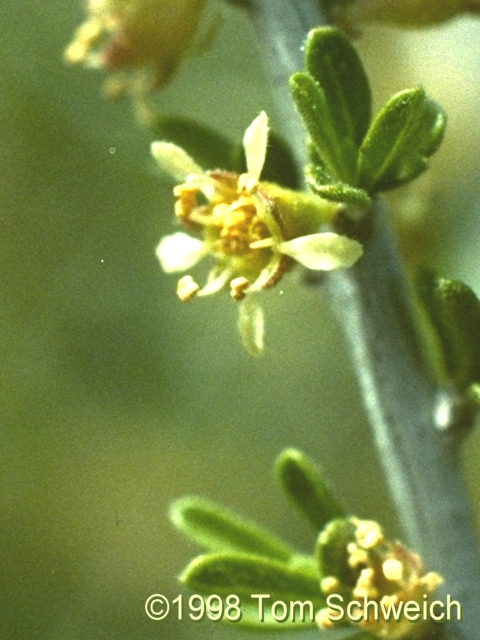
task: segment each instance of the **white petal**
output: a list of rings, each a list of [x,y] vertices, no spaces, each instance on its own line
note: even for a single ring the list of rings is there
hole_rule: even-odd
[[[197,263],[207,252],[205,244],[201,241],[181,232],[176,233],[162,238],[156,250],[156,254],[160,261],[163,269],[167,273],[180,272],[188,269]]]
[[[203,175],[203,170],[183,149],[172,143],[161,141],[151,143],[151,153],[162,170],[167,173],[180,182],[185,182],[186,178],[192,174]]]
[[[238,325],[242,340],[244,346],[249,353],[254,356],[259,356],[263,354],[264,346],[264,323],[263,312],[254,295],[247,295],[245,299],[239,303],[239,314]]]
[[[251,124],[246,130],[244,136],[243,143],[245,151],[247,168],[247,172],[257,180],[259,179],[265,161],[268,138],[268,118],[265,112],[262,112]]]
[[[278,248],[283,253],[290,256],[308,268],[315,270],[329,270],[350,267],[358,260],[363,253],[362,245],[355,240],[329,232],[300,237],[280,244]]]

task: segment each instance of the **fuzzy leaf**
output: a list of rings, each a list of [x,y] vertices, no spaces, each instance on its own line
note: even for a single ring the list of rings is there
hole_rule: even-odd
[[[310,137],[312,145],[324,164],[326,170],[335,180],[352,184],[355,178],[356,152],[351,140],[338,135],[337,126],[335,122],[335,116],[331,111],[324,91],[310,74],[302,72],[297,72],[290,79],[290,87],[292,95]]]
[[[345,515],[343,509],[325,483],[322,477],[311,461],[300,452],[294,449],[287,449],[280,454],[275,463],[276,475],[282,487],[297,508],[317,532],[324,528],[328,521]]]
[[[415,178],[427,168],[428,158],[436,151],[442,140],[446,123],[445,114],[438,105],[427,97],[423,89],[416,88],[403,91],[392,97],[374,120],[360,149],[359,157],[357,185],[371,194],[377,191],[392,189]]]
[[[233,553],[212,553],[195,558],[185,570],[180,578],[181,582],[193,590],[202,593],[214,593],[224,597],[230,594],[237,594],[242,600],[249,600],[252,594],[269,594],[272,603],[276,600],[282,600],[286,602],[298,600],[311,600],[317,608],[324,605],[325,599],[320,590],[318,574],[299,567],[290,566],[275,560],[247,554]]]
[[[445,279],[437,276],[431,272],[422,272],[417,280],[417,287],[420,298],[439,341],[445,372],[447,377],[463,388],[471,383],[480,382],[480,301],[472,290],[466,285],[458,281]]]
[[[343,183],[335,183],[335,184],[319,186],[312,189],[316,194],[325,199],[330,201],[355,205],[364,208],[368,207],[371,203],[371,200],[366,191],[352,187]]]
[[[175,526],[191,539],[209,550],[216,551],[236,551],[259,555],[286,562],[293,556],[293,549],[267,532],[227,509],[207,500],[196,497],[186,497],[178,500],[171,507],[170,515]]]
[[[313,192],[325,199],[336,202],[352,204],[361,207],[367,207],[371,204],[371,200],[366,191],[352,187],[344,183],[336,182],[328,182],[328,176],[320,166],[308,165],[306,169],[306,179],[307,183]]]
[[[337,29],[328,27],[312,30],[308,37],[306,47],[306,69],[323,90],[328,107],[334,123],[338,139],[351,140],[355,146],[359,147],[368,129],[371,118],[371,95],[369,83],[362,64],[356,50],[345,35]]]

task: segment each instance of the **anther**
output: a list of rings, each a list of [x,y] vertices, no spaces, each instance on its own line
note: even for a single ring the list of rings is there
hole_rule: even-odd
[[[230,282],[231,293],[231,297],[236,301],[244,299],[246,294],[246,290],[249,286],[248,280],[244,277],[237,277]]]
[[[177,294],[182,302],[187,302],[191,300],[198,292],[200,288],[198,284],[194,281],[192,277],[187,275],[183,277],[178,281],[177,288]]]

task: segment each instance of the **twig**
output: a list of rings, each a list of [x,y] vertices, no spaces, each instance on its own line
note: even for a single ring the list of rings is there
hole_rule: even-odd
[[[470,507],[463,484],[459,462],[458,440],[447,432],[439,432],[435,419],[438,395],[418,339],[405,278],[390,230],[384,206],[377,200],[372,208],[370,236],[364,244],[365,255],[353,269],[330,273],[326,280],[327,290],[346,332],[378,453],[382,463],[392,498],[409,544],[422,555],[429,569],[440,572],[446,581],[440,596],[444,602],[447,594],[462,604],[463,621],[453,620],[434,630],[435,638],[447,640],[475,640],[480,628],[480,563]],[[301,46],[309,29],[325,23],[318,0],[250,0],[252,16],[264,49],[264,57],[283,124],[299,162],[303,164],[305,152],[304,134],[287,89],[288,76],[303,66]]]

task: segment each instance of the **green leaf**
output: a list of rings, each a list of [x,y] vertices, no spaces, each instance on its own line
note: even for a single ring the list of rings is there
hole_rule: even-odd
[[[318,609],[325,606],[325,598],[320,591],[318,575],[298,568],[293,568],[274,560],[246,554],[237,554],[217,553],[198,557],[192,561],[180,578],[181,582],[196,592],[206,594],[216,594],[225,599],[233,593],[240,598],[242,611],[245,615],[239,623],[265,629],[274,626],[278,629],[278,625],[269,614],[272,604],[278,600],[282,601],[289,607],[291,602],[311,602],[313,609],[313,621],[307,618],[309,627],[315,625],[314,616]],[[257,599],[251,597],[256,594],[264,594],[270,597],[264,600],[265,617],[263,622],[259,620]],[[297,626],[306,627],[297,619],[296,624],[289,615],[285,622],[280,623],[283,627]]]
[[[205,499],[194,497],[186,497],[178,500],[171,507],[170,516],[175,526],[191,539],[209,550],[216,551],[237,551],[250,553],[287,562],[293,555],[293,550],[287,545],[267,532],[229,510]]]
[[[440,107],[427,97],[423,89],[416,88],[403,91],[392,97],[374,120],[360,149],[359,157],[357,185],[371,194],[377,191],[392,189],[415,178],[427,168],[429,157],[436,151],[442,140],[446,124],[446,116]]]
[[[466,285],[458,281],[442,278],[429,271],[424,271],[417,278],[417,290],[426,312],[439,341],[446,377],[454,382],[462,389],[474,382],[480,382],[480,301],[472,290]]]
[[[308,35],[306,47],[306,66],[307,70],[323,90],[328,107],[335,126],[338,139],[354,141],[355,147],[359,147],[368,129],[371,118],[371,95],[369,83],[361,61],[355,49],[346,36],[336,28],[325,27],[312,30]]]
[[[351,140],[339,136],[335,122],[335,117],[330,110],[324,91],[309,73],[297,72],[290,79],[290,87],[292,95],[310,137],[315,150],[321,158],[327,172],[337,181],[353,184],[355,179],[356,151]]]
[[[358,189],[344,183],[336,182],[328,182],[328,178],[322,168],[314,165],[308,165],[306,168],[306,179],[307,183],[313,192],[322,197],[331,201],[350,204],[365,208],[371,205],[371,200],[367,192],[362,189]]]
[[[356,526],[350,519],[337,519],[330,522],[320,534],[317,541],[316,552],[316,556],[320,574],[323,576],[331,576],[336,577],[344,588],[354,587],[356,580],[352,570],[348,563],[349,555],[347,548],[349,543],[355,541]],[[339,588],[339,592],[343,591]]]
[[[324,185],[320,185],[317,187],[312,187],[313,191],[318,195],[327,200],[340,203],[344,203],[358,206],[366,209],[371,204],[371,200],[366,191],[352,187],[343,183],[334,183],[336,184]]]
[[[311,599],[318,605],[324,604],[324,596],[320,593],[319,578],[315,573],[296,567],[291,567],[279,561],[254,555],[238,553],[212,553],[196,557],[185,570],[180,579],[182,583],[195,590],[223,595],[235,593],[241,597],[249,596],[253,593],[267,593],[274,599],[292,600],[299,599]]]
[[[326,485],[322,477],[311,461],[300,452],[294,449],[287,449],[280,454],[275,463],[276,474],[281,485],[288,496],[317,532],[324,528],[328,521],[344,516],[344,510]]]

